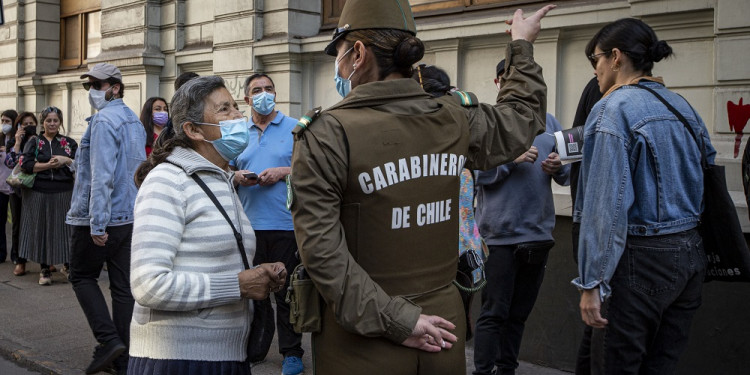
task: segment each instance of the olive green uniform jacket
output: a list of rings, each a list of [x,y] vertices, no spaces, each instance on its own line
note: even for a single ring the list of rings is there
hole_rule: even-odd
[[[318,374],[349,373],[393,373],[383,364],[390,363],[407,374],[420,373],[408,367],[419,362],[424,354],[433,360],[448,355],[446,362],[434,361],[441,373],[464,372],[465,317],[458,291],[451,283],[456,274],[458,247],[458,198],[461,168],[488,169],[510,161],[528,149],[536,135],[545,129],[546,88],[540,67],[533,60],[531,43],[516,40],[510,44],[506,54],[508,65],[496,105],[477,104],[475,96],[463,93],[436,99],[424,92],[416,81],[409,79],[388,80],[359,85],[343,100],[314,118],[310,125],[296,128],[291,177],[293,221],[302,261],[326,304],[322,332],[313,336],[314,369]],[[415,326],[420,313],[442,316],[457,325],[458,345],[439,354],[426,353],[400,346]]]

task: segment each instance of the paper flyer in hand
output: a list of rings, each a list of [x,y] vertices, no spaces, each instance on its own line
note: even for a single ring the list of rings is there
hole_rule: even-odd
[[[579,161],[582,159],[583,144],[583,126],[579,126],[569,129],[555,132],[554,135],[556,139],[556,147],[561,160],[563,164],[566,164]]]

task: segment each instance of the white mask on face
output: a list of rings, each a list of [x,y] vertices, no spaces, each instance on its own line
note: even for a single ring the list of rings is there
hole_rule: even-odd
[[[104,90],[99,90],[89,89],[89,102],[92,107],[97,110],[101,110],[103,108],[108,104],[109,100],[106,99],[106,94],[112,87],[108,88],[110,89]]]
[[[5,134],[9,134],[12,129],[12,125],[10,124],[3,124],[2,127],[2,132]]]

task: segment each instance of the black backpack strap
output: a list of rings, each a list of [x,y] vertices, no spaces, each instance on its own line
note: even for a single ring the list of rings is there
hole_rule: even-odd
[[[646,90],[652,94],[664,104],[683,124],[693,138],[701,153],[701,161],[703,168],[707,167],[708,163],[707,161],[704,142],[699,142],[698,138],[692,128],[689,124],[685,117],[668,102],[661,96],[652,89],[648,87],[636,84],[630,86]]]
[[[214,194],[210,190],[207,186],[197,174],[198,173],[193,173],[191,177],[204,191],[227,221],[231,227],[238,246],[238,249],[241,255],[242,259],[245,269],[250,269],[250,265],[245,252],[243,243],[242,236],[236,229],[234,225],[231,221],[228,215]]]

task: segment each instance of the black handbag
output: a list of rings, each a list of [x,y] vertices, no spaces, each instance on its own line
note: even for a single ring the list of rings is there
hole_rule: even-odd
[[[452,283],[458,288],[462,300],[466,316],[466,323],[467,327],[466,334],[466,340],[470,340],[473,336],[473,327],[474,321],[471,317],[470,312],[474,294],[486,285],[486,280],[484,270],[484,263],[480,254],[475,249],[469,249],[460,254],[456,277]],[[481,245],[485,247],[484,240]]]
[[[267,355],[275,333],[275,327],[274,312],[269,298],[261,300],[253,300],[254,310],[247,347],[247,361],[250,363],[256,363],[264,360]],[[226,212],[217,199],[198,175],[194,173],[190,176],[204,191],[224,217],[232,229],[245,269],[251,269],[250,265],[244,250],[244,246],[242,242],[242,235],[238,232],[228,216]]]
[[[699,228],[702,238],[707,259],[706,282],[714,280],[721,281],[737,281],[750,282],[750,251],[741,228],[734,204],[729,194],[726,183],[725,170],[723,166],[709,164],[706,157],[705,143],[699,142],[698,138],[683,115],[663,98],[650,88],[638,85],[632,85],[650,91],[655,96],[681,121],[693,138],[700,149],[701,155],[701,162],[704,175],[704,190],[703,199],[704,207]]]

